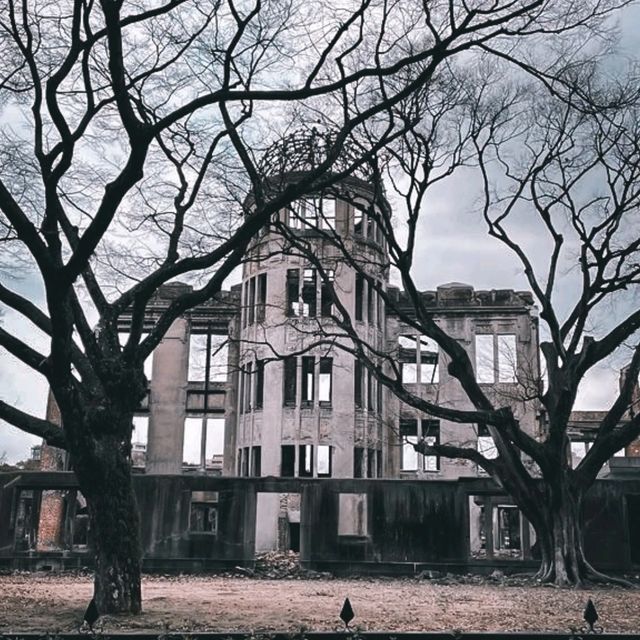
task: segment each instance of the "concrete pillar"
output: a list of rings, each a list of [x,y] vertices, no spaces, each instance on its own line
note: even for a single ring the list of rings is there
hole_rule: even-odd
[[[223,476],[233,476],[237,475],[236,465],[237,449],[238,414],[238,399],[240,356],[240,346],[237,340],[240,332],[240,315],[231,322],[229,333],[231,339],[228,344],[228,369],[225,402],[225,421],[223,467]]]
[[[182,466],[188,371],[189,349],[189,327],[186,318],[178,318],[173,323],[154,352],[152,376],[150,386],[149,429],[146,472],[152,474],[179,474],[182,470]]]

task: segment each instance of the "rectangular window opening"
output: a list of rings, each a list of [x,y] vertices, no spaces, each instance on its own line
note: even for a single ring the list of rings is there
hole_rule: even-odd
[[[298,477],[313,477],[313,445],[299,445],[298,472]]]
[[[281,445],[281,477],[295,477],[295,445]]]
[[[144,467],[146,463],[146,455],[148,439],[148,432],[149,416],[133,416],[133,426],[131,442],[132,446],[131,457],[132,466],[137,467]]]
[[[209,380],[223,382],[227,380],[228,374],[228,338],[224,335],[211,335],[209,340],[206,333],[198,334],[192,333],[190,337],[189,348],[188,381],[205,381],[207,365],[207,353],[209,358]]]
[[[257,477],[261,477],[261,446],[253,446],[251,449],[251,476]]]
[[[336,214],[336,199],[323,197],[321,200],[321,229],[328,230],[335,231]]]
[[[315,396],[314,379],[315,358],[312,356],[302,357],[302,404],[313,404]]]
[[[264,370],[265,364],[263,360],[256,360],[256,367],[254,391],[254,409],[263,409],[264,387]]]
[[[376,294],[374,286],[372,281],[368,281],[367,311],[368,321],[371,324],[375,324],[376,319],[375,310],[375,304]]]
[[[418,471],[418,453],[413,446],[418,443],[417,430],[417,419],[400,419],[400,436],[402,440],[402,458],[401,471]]]
[[[216,536],[218,528],[218,493],[206,491],[191,491],[191,497],[189,527],[190,531],[196,533],[204,533]]]
[[[316,317],[317,281],[316,270],[311,268],[305,268],[303,272],[302,303],[302,311],[301,315],[305,317]]]
[[[363,321],[363,305],[364,283],[364,279],[362,274],[357,273],[355,281],[355,317],[356,321]]]
[[[363,373],[363,365],[357,358],[354,362],[354,399],[356,408],[363,408],[363,384],[364,380]]]
[[[420,336],[419,341],[419,349],[420,347],[419,360],[420,364],[419,369],[420,382],[423,384],[434,384],[439,382],[439,370],[438,366],[439,356],[439,346],[435,340],[427,336]]]
[[[283,375],[284,379],[283,388],[283,404],[286,406],[296,406],[297,384],[297,357],[286,357],[283,361]]]
[[[256,317],[256,322],[263,322],[265,319],[267,292],[267,274],[264,273],[257,276],[257,294]]]
[[[476,378],[479,383],[495,383],[494,357],[494,338],[493,334],[476,334],[475,339],[476,373]]]
[[[511,334],[497,336],[498,366],[498,382],[513,383],[517,382],[517,363],[516,340],[516,336]]]
[[[354,447],[354,478],[364,478],[364,449],[361,447]]]
[[[249,295],[248,318],[248,324],[250,325],[254,323],[255,315],[256,293],[256,278],[252,277],[249,282]]]
[[[332,296],[331,290],[334,284],[334,270],[330,269],[326,269],[325,272],[326,278],[321,281],[321,317],[331,317],[334,313],[333,297]]]
[[[317,450],[317,473],[318,477],[332,477],[332,447],[329,445],[318,445]]]
[[[286,279],[287,307],[287,316],[299,316],[303,312],[299,298],[300,276],[299,269],[288,269]]]
[[[319,381],[318,398],[320,403],[330,405],[332,400],[332,365],[333,359],[329,357],[320,357],[319,376]]]
[[[354,234],[359,236],[363,236],[363,208],[358,205],[354,205]]]
[[[425,442],[429,446],[440,444],[440,424],[438,420],[424,419],[422,421],[422,436]],[[423,455],[423,467],[425,471],[436,472],[440,470],[440,458],[436,455]]]
[[[252,409],[252,402],[253,364],[252,362],[247,362],[244,368],[244,375],[245,379],[244,386],[244,411],[249,413]]]

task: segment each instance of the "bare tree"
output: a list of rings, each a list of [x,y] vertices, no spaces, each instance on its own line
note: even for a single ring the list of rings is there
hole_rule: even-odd
[[[505,70],[499,65],[486,75],[454,74],[429,95],[416,94],[402,104],[396,116],[415,123],[370,164],[375,205],[371,212],[388,248],[388,262],[376,266],[394,268],[405,289],[400,304],[372,274],[371,265],[352,253],[348,244],[326,233],[346,261],[384,301],[387,309],[414,332],[438,343],[449,375],[458,381],[472,409],[464,410],[426,399],[413,385],[404,384],[397,353],[389,353],[364,340],[339,292],[335,291],[321,260],[297,233],[280,224],[289,251],[303,256],[317,269],[332,292],[335,309],[333,329],[318,323],[319,341],[351,352],[402,402],[430,416],[461,424],[486,425],[494,443],[489,456],[472,442],[440,442],[424,437],[414,446],[419,453],[466,460],[479,466],[510,494],[535,529],[542,557],[537,579],[566,586],[608,578],[595,571],[584,555],[581,507],[584,496],[609,458],[640,435],[640,416],[634,402],[640,369],[640,314],[637,295],[640,282],[640,242],[637,231],[640,221],[640,124],[637,94],[615,87],[575,87],[575,67],[549,92],[540,92],[538,84],[499,81]],[[481,212],[490,236],[509,248],[518,260],[540,310],[543,327],[542,353],[546,372],[541,374],[536,361],[519,368],[518,384],[502,390],[481,383],[472,353],[442,328],[414,280],[413,262],[423,215],[434,187],[463,171],[480,175]],[[593,446],[575,469],[570,466],[568,426],[580,386],[590,371],[612,357],[626,360],[619,391],[594,434]],[[523,426],[514,411],[515,402],[529,402],[542,409],[542,439]],[[527,246],[530,234],[548,239],[549,254],[545,256]],[[392,189],[392,197],[382,189],[383,176]],[[592,79],[597,69],[590,63],[586,66]],[[350,198],[344,191],[336,197]]]
[[[327,187],[366,161],[406,126],[389,119],[377,140],[348,161],[337,164],[344,144],[374,118],[417,91],[430,86],[442,62],[492,42],[496,51],[513,56],[518,37],[537,45],[573,29],[589,29],[621,2],[556,2],[537,0],[493,4],[426,2],[413,6],[385,0],[362,0],[335,8],[330,3],[289,0],[252,3],[216,0],[167,0],[163,2],[2,0],[0,24],[0,102],[3,106],[0,196],[2,244],[42,279],[45,308],[0,283],[0,301],[48,339],[49,353],[41,353],[22,338],[0,328],[0,345],[48,381],[62,416],[63,429],[0,400],[0,418],[67,451],[89,509],[96,559],[95,594],[100,611],[141,611],[139,521],[130,475],[132,416],[147,392],[143,363],[177,316],[215,295],[241,259],[251,239],[276,211],[308,192]],[[263,181],[254,154],[276,123],[295,118],[308,123],[323,103],[338,126],[326,147],[325,157],[301,181],[280,190]],[[196,289],[177,297],[157,319],[146,317],[147,305],[162,284],[179,278],[196,283]],[[118,320],[125,311],[133,319],[125,346],[118,343]]]

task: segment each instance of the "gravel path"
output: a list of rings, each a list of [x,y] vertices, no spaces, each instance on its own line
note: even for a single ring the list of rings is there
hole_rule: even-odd
[[[131,630],[219,631],[242,630],[332,630],[342,628],[338,616],[345,596],[349,597],[356,615],[352,625],[363,630],[417,631],[436,630],[440,631],[463,630],[469,631],[538,630],[568,631],[571,626],[580,626],[585,602],[591,596],[600,614],[600,620],[606,631],[640,631],[640,590],[596,589],[588,591],[562,590],[551,587],[531,587],[495,585],[440,585],[414,579],[365,579],[271,580],[236,577],[176,577],[145,577],[143,584],[144,613],[139,616],[109,616],[103,620],[104,631]],[[69,631],[77,629],[92,592],[92,579],[86,576],[39,574],[0,575],[0,632],[37,631]]]

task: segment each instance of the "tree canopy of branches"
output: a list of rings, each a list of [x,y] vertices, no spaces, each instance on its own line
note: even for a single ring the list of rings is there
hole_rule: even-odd
[[[575,78],[597,77],[597,68],[590,62],[570,69],[562,82],[541,93],[537,83],[507,81],[501,64],[491,69],[480,59],[474,72],[467,67],[427,96],[417,94],[401,105],[396,117],[416,120],[417,124],[388,146],[383,160],[372,161],[376,221],[382,232],[389,253],[377,267],[392,267],[405,290],[400,304],[372,274],[371,265],[354,256],[346,244],[332,240],[344,259],[384,300],[388,311],[417,334],[434,339],[442,351],[448,375],[458,382],[472,408],[463,410],[425,398],[415,386],[404,384],[396,354],[375,347],[360,335],[339,293],[334,290],[334,328],[324,329],[320,339],[352,352],[404,403],[428,415],[456,424],[486,425],[496,447],[487,455],[463,438],[436,443],[424,437],[414,446],[420,453],[470,461],[488,473],[514,500],[535,529],[542,559],[537,578],[562,586],[606,579],[592,567],[584,555],[581,513],[582,499],[609,458],[640,436],[640,414],[636,405],[640,367],[640,313],[637,296],[640,283],[640,180],[640,113],[637,93],[618,86],[577,86]],[[414,278],[414,257],[432,192],[464,172],[464,180],[475,174],[487,236],[506,246],[520,266],[541,314],[543,372],[536,366],[518,368],[516,384],[501,390],[481,383],[472,352],[443,329],[435,311],[425,301]],[[568,428],[578,393],[590,371],[613,358],[625,360],[619,390],[593,433],[593,445],[575,468],[570,465]],[[325,279],[324,286],[332,287],[320,260],[294,231],[279,225],[289,249],[313,262]],[[521,424],[515,405],[528,402],[540,415],[541,438]],[[388,194],[379,186],[385,178],[392,191]]]
[[[48,381],[62,417],[64,429],[0,400],[0,418],[67,451],[80,486],[87,500],[94,541],[97,603],[102,612],[141,610],[138,517],[130,474],[132,416],[147,391],[142,364],[180,313],[214,296],[241,259],[252,237],[274,213],[305,193],[326,187],[364,163],[408,125],[389,116],[395,104],[432,85],[442,64],[477,48],[518,61],[518,42],[530,42],[532,53],[571,30],[589,31],[620,3],[607,1],[437,2],[409,3],[369,0],[306,3],[295,0],[140,0],[2,0],[0,12],[0,103],[3,109],[0,152],[0,215],[4,268],[20,263],[25,271],[39,275],[45,302],[18,294],[3,276],[0,302],[47,339],[48,349],[39,352],[25,337],[0,328],[0,346]],[[264,188],[256,159],[272,137],[296,121],[309,124],[320,110],[330,110],[337,129],[323,161],[301,181],[278,192]],[[175,299],[161,315],[150,322],[145,309],[160,286],[178,278],[196,285]],[[508,416],[486,405],[476,384],[468,382],[494,430],[503,456],[510,455]],[[375,118],[379,134],[356,158],[337,167],[342,147]],[[125,346],[118,342],[118,320],[125,311],[133,318]],[[567,364],[549,374],[563,377],[574,356],[566,352]],[[594,359],[604,350],[596,342],[585,347]],[[431,332],[463,360],[460,353],[432,328]],[[582,475],[592,476],[593,463],[586,463]],[[250,191],[251,211],[244,209]],[[543,446],[526,441],[527,449]],[[525,64],[536,66],[534,55]]]

